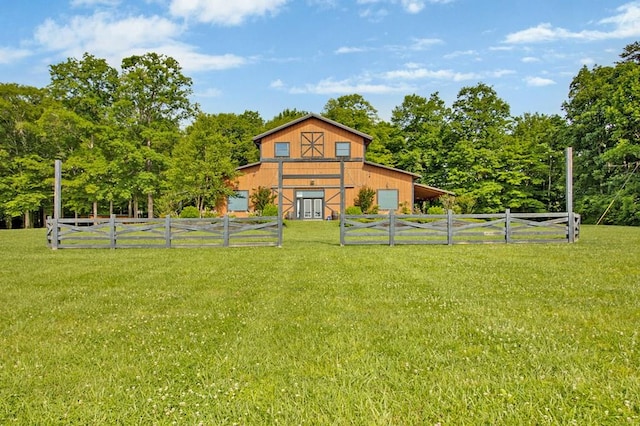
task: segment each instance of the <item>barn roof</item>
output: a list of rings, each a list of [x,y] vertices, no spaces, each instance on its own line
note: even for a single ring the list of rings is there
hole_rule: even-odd
[[[352,133],[361,137],[365,140],[365,144],[368,145],[373,139],[373,137],[369,135],[322,116],[314,113],[311,113],[289,122],[263,133],[253,137],[253,142],[257,145],[261,143],[262,139],[270,135],[297,124],[310,119],[314,118]]]

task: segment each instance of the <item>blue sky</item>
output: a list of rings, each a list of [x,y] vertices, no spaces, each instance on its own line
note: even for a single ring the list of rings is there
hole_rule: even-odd
[[[258,111],[266,121],[287,107],[320,113],[329,99],[358,92],[378,110],[381,119],[389,120],[392,109],[401,104],[405,95],[416,94],[426,97],[437,91],[450,106],[461,88],[482,82],[492,86],[511,107],[512,116],[528,112],[560,113],[572,79],[583,65],[611,65],[626,45],[640,39],[640,1],[592,0],[262,0],[1,0],[0,29],[0,82],[44,87],[49,81],[48,66],[88,52],[118,67],[123,57],[153,51],[177,58],[185,74],[193,79],[194,99],[207,113]]]

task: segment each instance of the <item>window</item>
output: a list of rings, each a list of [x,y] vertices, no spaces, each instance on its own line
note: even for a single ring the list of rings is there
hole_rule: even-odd
[[[288,157],[290,156],[289,143],[290,142],[276,142],[275,145],[275,157]]]
[[[228,211],[248,211],[249,191],[245,190],[236,191],[236,195],[228,197]]]
[[[304,158],[320,158],[324,157],[324,132],[301,132],[301,156]]]
[[[380,210],[396,210],[398,207],[398,189],[379,189],[378,192],[378,206]]]
[[[350,142],[336,142],[336,148],[335,146],[336,153],[336,157],[350,157]]]

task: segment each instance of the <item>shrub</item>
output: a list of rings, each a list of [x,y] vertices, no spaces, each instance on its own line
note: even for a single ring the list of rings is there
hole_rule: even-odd
[[[180,218],[200,218],[200,213],[198,209],[194,206],[187,206],[182,209],[182,210],[180,214]]]
[[[357,196],[354,200],[354,206],[360,207],[361,211],[366,214],[371,213],[376,214],[371,211],[372,209],[375,196],[375,192],[371,187],[363,186],[359,191]]]
[[[266,205],[265,205],[262,211],[262,216],[278,216],[278,207],[271,203]]]
[[[254,210],[264,215],[263,211],[266,206],[270,204],[273,204],[277,196],[274,194],[270,188],[259,186],[250,196],[250,200]]]
[[[432,206],[427,209],[427,214],[432,215],[438,215],[445,214],[446,212],[444,208],[439,206]]]
[[[346,208],[345,213],[348,215],[362,215],[362,211],[360,207],[358,206],[350,206]]]

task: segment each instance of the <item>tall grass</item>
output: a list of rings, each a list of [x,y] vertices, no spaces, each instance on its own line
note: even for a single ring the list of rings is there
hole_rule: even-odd
[[[290,223],[285,230],[283,248],[82,250],[47,250],[43,230],[0,231],[0,424],[364,424],[371,425],[558,424],[640,424],[640,264],[640,228],[584,227],[578,244],[462,246],[340,246],[337,222]]]

